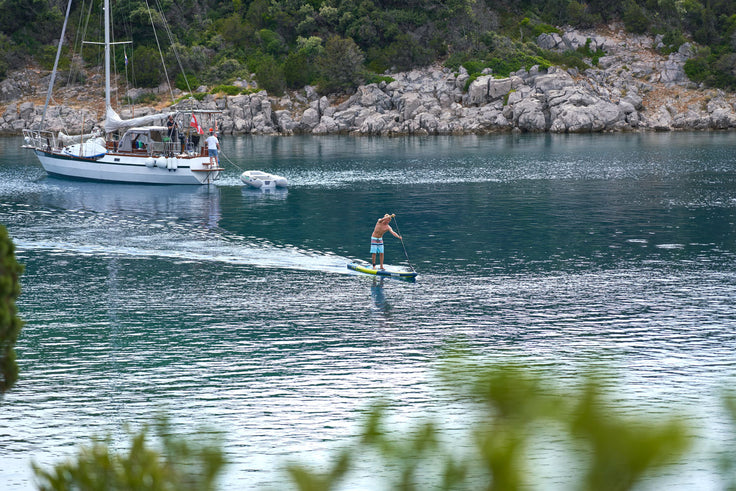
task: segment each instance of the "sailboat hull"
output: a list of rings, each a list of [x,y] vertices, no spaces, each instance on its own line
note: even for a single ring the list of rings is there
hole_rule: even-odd
[[[35,149],[36,154],[43,167],[48,173],[63,176],[84,179],[113,182],[141,183],[152,184],[185,184],[198,185],[210,183],[218,179],[222,169],[208,166],[209,157],[149,157],[145,158],[120,154],[109,153],[99,158],[88,158],[78,157]]]

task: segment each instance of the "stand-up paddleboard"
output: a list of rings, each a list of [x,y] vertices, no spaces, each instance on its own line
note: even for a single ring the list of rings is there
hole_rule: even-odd
[[[377,269],[373,269],[372,267],[355,263],[348,263],[347,268],[361,273],[384,277],[391,277],[400,279],[411,280],[416,279],[417,273],[413,271],[399,270],[389,266],[385,270]]]

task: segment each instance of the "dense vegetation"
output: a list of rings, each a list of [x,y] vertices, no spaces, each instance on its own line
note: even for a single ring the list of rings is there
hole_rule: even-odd
[[[118,46],[115,53],[119,68],[137,87],[158,85],[164,75],[158,68],[158,49],[149,24],[157,24],[161,33],[168,24],[180,58],[175,58],[170,44],[162,47],[167,51],[169,76],[181,87],[202,83],[211,85],[226,84],[238,77],[246,78],[254,72],[259,85],[276,94],[315,83],[324,91],[348,90],[363,81],[371,81],[387,70],[404,70],[440,61],[455,69],[463,63],[471,73],[490,66],[498,74],[537,64],[581,65],[583,57],[581,53],[555,54],[540,49],[533,41],[538,34],[562,25],[588,27],[621,20],[629,31],[663,35],[665,50],[675,50],[685,41],[697,42],[698,52],[685,69],[693,80],[717,87],[736,89],[736,0],[626,0],[622,2],[565,0],[306,0],[178,0],[159,1],[166,23],[158,14],[150,15],[144,0],[116,0],[112,9],[116,22],[115,40],[132,39],[134,44],[125,48]],[[0,0],[0,75],[25,63],[30,55],[47,64],[54,58],[53,39],[61,30],[65,0]],[[87,23],[85,14],[102,10],[86,1],[74,3],[68,40],[78,40]],[[85,62],[98,62],[99,48],[85,47]],[[86,39],[101,38],[99,28],[86,27]],[[126,55],[131,61],[127,68],[123,61]],[[181,67],[191,76],[183,78]]]

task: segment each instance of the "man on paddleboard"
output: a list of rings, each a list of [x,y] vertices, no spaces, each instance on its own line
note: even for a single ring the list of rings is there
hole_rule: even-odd
[[[371,247],[370,251],[372,255],[372,265],[373,269],[376,269],[376,254],[379,254],[380,262],[380,269],[384,270],[384,254],[383,235],[387,232],[389,232],[397,238],[401,240],[403,238],[391,228],[389,224],[394,215],[385,214],[383,217],[378,219],[371,237]]]

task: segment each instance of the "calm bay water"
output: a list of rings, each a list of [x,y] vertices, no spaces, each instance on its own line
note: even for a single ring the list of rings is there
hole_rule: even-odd
[[[338,137],[224,138],[223,150],[237,167],[275,172],[290,179],[289,191],[266,193],[243,188],[232,165],[221,182],[209,188],[140,186],[72,181],[47,176],[18,138],[0,138],[0,220],[8,229],[25,270],[18,307],[26,323],[17,347],[22,379],[0,402],[0,482],[8,489],[33,489],[30,460],[45,465],[56,463],[94,435],[110,435],[121,447],[127,443],[126,424],[136,429],[164,411],[182,434],[207,428],[223,431],[230,464],[222,489],[284,488],[283,464],[292,459],[308,463],[324,462],[336,448],[354,441],[361,413],[376,396],[387,395],[401,408],[404,420],[437,411],[441,397],[429,383],[445,342],[459,338],[490,361],[518,360],[565,383],[574,381],[584,366],[605,366],[615,374],[621,405],[633,410],[660,411],[663,406],[686,414],[700,438],[698,457],[666,478],[679,489],[721,489],[707,446],[728,437],[718,392],[734,380],[736,339],[736,133],[669,133],[642,135],[533,135],[378,139]],[[407,252],[393,236],[386,239],[388,264],[406,264],[407,255],[420,274],[416,283],[376,280],[349,272],[344,265],[355,258],[368,259],[369,237],[377,217],[395,212]],[[565,469],[551,470],[547,488],[565,489]],[[449,411],[450,427],[462,427],[462,413]]]

